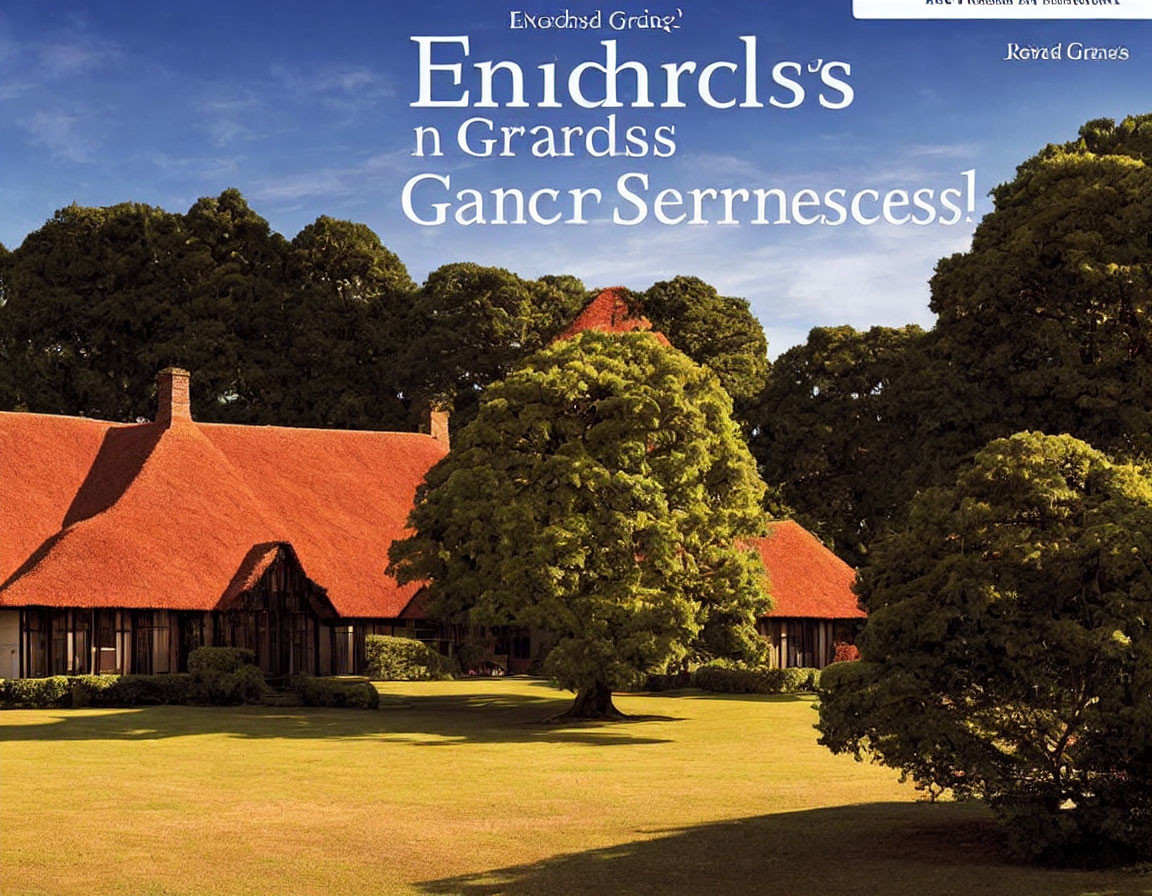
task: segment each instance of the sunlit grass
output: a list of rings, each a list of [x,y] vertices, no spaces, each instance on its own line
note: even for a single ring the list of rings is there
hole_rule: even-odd
[[[550,726],[540,721],[566,707],[570,696],[533,680],[387,684],[382,710],[160,707],[131,710],[15,711],[0,713],[0,890],[6,894],[287,894],[470,893],[474,894],[659,893],[1014,894],[1152,893],[1152,876],[1120,873],[1051,872],[1008,864],[980,807],[924,804],[892,771],[832,756],[816,744],[812,701],[804,697],[720,697],[695,693],[617,698],[620,709],[650,718],[622,723]]]

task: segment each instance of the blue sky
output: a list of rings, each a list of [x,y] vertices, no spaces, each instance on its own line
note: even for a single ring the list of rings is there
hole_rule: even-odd
[[[400,199],[405,182],[421,172],[449,176],[456,189],[597,187],[609,195],[621,172],[646,172],[655,190],[665,188],[887,189],[956,186],[961,170],[976,169],[976,220],[990,208],[986,193],[1045,143],[1072,139],[1084,120],[1152,111],[1152,22],[855,21],[849,0],[805,2],[533,3],[449,2],[177,3],[4,4],[0,12],[0,240],[11,249],[62,206],[139,201],[182,212],[199,197],[237,186],[273,227],[289,237],[322,213],[371,225],[419,281],[441,264],[463,260],[502,266],[526,276],[573,273],[590,287],[622,284],[639,289],[679,273],[692,274],[750,302],[769,335],[772,355],[802,340],[812,325],[931,324],[927,282],[937,258],[966,248],[976,222],[929,226],[663,225],[651,219],[633,228],[611,223],[608,201],[585,224],[421,227],[404,217]],[[662,62],[742,60],[741,35],[756,35],[762,85],[778,60],[850,62],[854,101],[844,110],[822,109],[811,94],[798,109],[710,108],[686,88],[686,109],[540,109],[417,109],[417,36],[469,36],[469,59],[444,46],[442,61],[461,60],[472,86],[471,62],[515,60],[529,76],[529,99],[539,94],[537,65],[554,61],[562,77],[579,62],[605,58],[601,41],[615,39],[621,59],[643,61],[655,77]],[[498,125],[601,126],[613,110],[622,128],[674,126],[676,150],[669,158],[535,158],[523,147],[514,158],[471,158],[455,147],[455,130],[468,116],[485,115]],[[508,13],[675,12],[683,11],[676,31],[512,31]],[[1072,43],[1129,49],[1128,61],[1003,61],[1008,43],[1044,46]],[[438,126],[446,142],[444,158],[413,158],[414,127]],[[735,82],[717,74],[718,95]],[[436,89],[452,93],[443,75]]]

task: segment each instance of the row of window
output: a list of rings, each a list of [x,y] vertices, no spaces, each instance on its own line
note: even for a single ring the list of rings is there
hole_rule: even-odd
[[[205,614],[178,614],[162,610],[58,609],[30,609],[21,612],[21,674],[26,677],[61,675],[119,673],[152,674],[174,671],[186,661],[187,652],[206,642]],[[172,637],[174,627],[179,629],[180,637]]]
[[[249,612],[210,613],[152,610],[70,609],[26,609],[21,612],[20,674],[24,677],[90,674],[154,674],[187,670],[188,655],[197,647],[213,644],[253,649],[263,670],[271,674],[309,673],[354,674],[365,669],[364,640],[366,634],[402,635],[436,641],[440,630],[427,624],[399,623],[369,623],[323,626],[308,612]]]

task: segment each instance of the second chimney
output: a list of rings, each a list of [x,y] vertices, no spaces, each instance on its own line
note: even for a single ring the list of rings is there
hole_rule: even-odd
[[[188,371],[180,368],[170,367],[159,372],[157,379],[157,388],[158,400],[156,418],[156,423],[166,427],[179,422],[191,422],[189,385],[191,376]]]
[[[450,449],[449,426],[449,413],[435,404],[430,404],[423,410],[420,431],[431,436],[443,445],[446,450]]]

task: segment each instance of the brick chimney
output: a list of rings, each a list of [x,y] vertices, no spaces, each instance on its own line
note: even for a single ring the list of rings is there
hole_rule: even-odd
[[[431,402],[422,413],[420,431],[431,436],[443,445],[446,451],[450,449],[449,422],[449,413],[441,406]]]
[[[188,371],[180,368],[170,367],[161,371],[157,377],[157,403],[156,422],[166,427],[182,422],[191,422],[189,389],[190,375]]]

